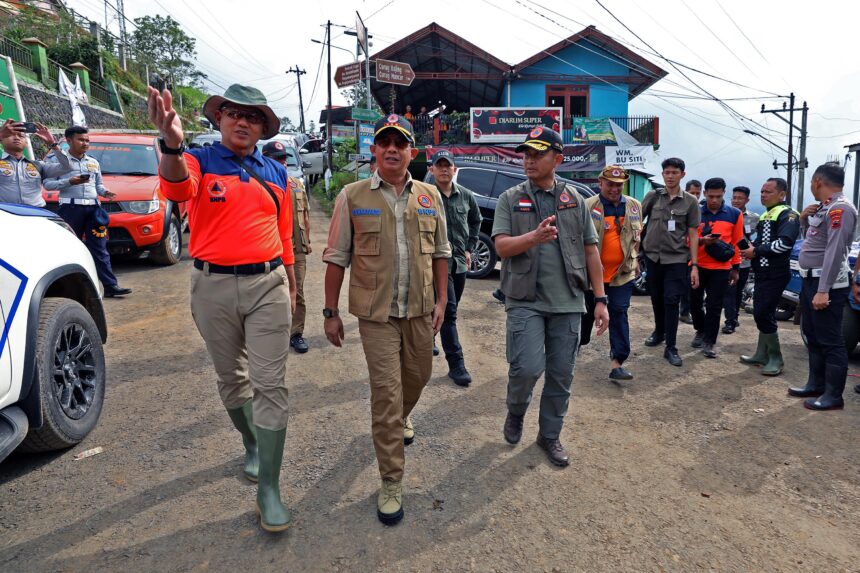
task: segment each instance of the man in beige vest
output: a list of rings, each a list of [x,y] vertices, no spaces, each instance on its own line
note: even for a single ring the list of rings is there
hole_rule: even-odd
[[[621,166],[611,165],[602,170],[598,180],[601,193],[586,200],[586,206],[596,231],[603,270],[603,283],[608,302],[611,369],[609,378],[613,380],[631,380],[634,376],[622,366],[630,354],[630,341],[628,317],[628,310],[633,292],[634,280],[639,273],[638,257],[641,234],[643,227],[641,205],[635,198],[623,194],[623,187],[629,176]],[[583,318],[581,338],[584,345],[589,340],[593,321],[594,298],[590,291],[586,293],[590,311]]]
[[[448,260],[452,253],[447,236],[443,202],[435,187],[412,180],[407,167],[416,154],[412,125],[400,115],[392,114],[376,122],[372,151],[379,165],[371,178],[345,186],[337,198],[330,225],[328,243],[322,258],[328,264],[325,280],[324,330],[329,341],[339,348],[345,335],[337,304],[346,268],[351,265],[349,284],[349,311],[359,319],[359,331],[368,366],[371,390],[372,434],[382,481],[378,497],[377,516],[385,525],[394,525],[403,518],[402,483],[405,463],[404,446],[414,440],[415,432],[409,416],[431,375],[433,338],[441,327],[447,302]]]

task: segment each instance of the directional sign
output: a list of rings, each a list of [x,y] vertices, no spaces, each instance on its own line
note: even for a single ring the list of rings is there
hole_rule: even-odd
[[[371,122],[376,122],[381,116],[381,114],[373,110],[369,110],[364,108],[353,107],[351,113],[352,119],[357,120]]]
[[[398,62],[379,59],[375,60],[376,66],[376,79],[380,82],[406,86],[410,86],[415,78],[414,72],[408,63]]]
[[[348,154],[349,161],[369,162],[371,159],[371,155],[367,154]]]
[[[361,80],[361,62],[353,62],[353,63],[342,65],[337,68],[334,77],[335,82],[339,88],[344,88],[359,83]]]

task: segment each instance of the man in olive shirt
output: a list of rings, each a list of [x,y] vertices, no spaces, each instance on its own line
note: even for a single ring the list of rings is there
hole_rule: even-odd
[[[697,289],[699,282],[697,263],[698,241],[698,228],[700,221],[700,209],[695,196],[681,190],[680,184],[685,174],[685,162],[678,158],[668,158],[662,162],[662,173],[666,188],[649,192],[642,201],[643,216],[647,219],[646,232],[642,247],[646,257],[647,281],[655,319],[655,331],[645,340],[645,345],[652,347],[660,345],[665,339],[666,347],[663,357],[674,366],[681,366],[683,362],[677,350],[676,339],[679,317],[679,305],[682,294],[691,286]],[[692,267],[689,271],[690,285],[687,280],[688,264]]]
[[[473,381],[465,365],[462,347],[459,340],[456,321],[458,304],[464,290],[467,272],[471,265],[471,254],[477,243],[482,217],[473,193],[469,190],[454,183],[453,178],[457,170],[452,152],[445,150],[441,150],[433,156],[430,169],[444,204],[449,242],[452,250],[452,256],[449,262],[447,303],[444,320],[440,332],[443,348],[449,367],[448,377],[461,386],[467,386]]]
[[[528,180],[504,192],[498,200],[492,232],[498,254],[502,258],[501,287],[506,296],[507,359],[510,365],[507,398],[508,413],[504,426],[504,438],[514,445],[522,438],[523,419],[530,402],[536,381],[546,372],[540,407],[538,445],[546,452],[551,463],[560,466],[569,465],[569,456],[559,439],[569,402],[582,316],[586,310],[584,291],[591,287],[595,295],[595,321],[598,336],[608,327],[608,312],[597,236],[582,198],[575,188],[557,180],[554,172],[563,159],[561,135],[552,130],[537,126],[516,150],[524,153],[523,163]]]

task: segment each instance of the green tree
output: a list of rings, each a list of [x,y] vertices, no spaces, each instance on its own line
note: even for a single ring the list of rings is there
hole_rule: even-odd
[[[296,128],[292,121],[287,115],[280,118],[281,126],[280,130],[283,132],[291,132],[296,131]]]
[[[185,33],[180,27],[179,23],[170,16],[164,17],[156,15],[140,17],[134,20],[137,27],[131,38],[133,47],[138,54],[166,76],[174,88],[180,85],[196,85],[205,75],[198,71],[192,62],[196,54],[196,40]]]
[[[361,82],[340,91],[350,107],[366,108],[367,106],[368,92],[366,83]],[[375,99],[371,98],[372,109],[382,114],[383,112],[377,103]]]

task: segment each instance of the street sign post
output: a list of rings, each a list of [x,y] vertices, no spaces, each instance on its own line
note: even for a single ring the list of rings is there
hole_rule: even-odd
[[[359,83],[361,80],[361,70],[362,62],[354,62],[337,67],[334,77],[336,85],[340,88],[344,88]]]
[[[376,79],[380,82],[406,86],[410,86],[415,78],[414,72],[408,63],[398,62],[379,59],[375,60],[376,66]]]
[[[355,107],[353,107],[351,113],[352,119],[361,121],[370,122],[376,122],[382,115],[374,110],[367,109]]]

